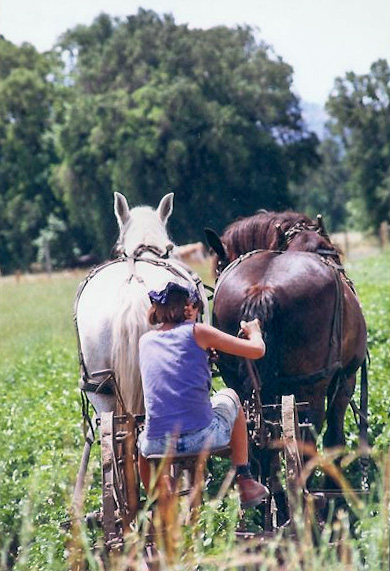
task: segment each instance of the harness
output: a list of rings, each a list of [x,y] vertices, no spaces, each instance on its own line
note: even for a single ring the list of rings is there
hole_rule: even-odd
[[[173,249],[173,245],[171,244],[167,247],[165,252],[158,247],[141,244],[134,250],[133,254],[129,255],[123,253],[123,258],[137,260],[141,259],[142,254],[147,252],[151,253],[161,259],[165,259],[169,258],[170,253]]]
[[[109,369],[93,372],[89,375],[86,365],[81,346],[77,317],[77,309],[80,298],[84,290],[93,277],[109,266],[125,261],[125,257],[123,256],[105,263],[92,269],[85,279],[79,285],[76,294],[73,311],[73,319],[76,331],[78,355],[81,373],[80,384],[79,382],[82,413],[84,424],[84,436],[86,441],[92,444],[95,438],[94,428],[90,412],[90,402],[87,396],[87,392],[91,392],[109,395],[115,394],[123,407],[123,399],[116,381],[113,371]]]
[[[320,235],[324,235],[321,229],[317,224],[310,224],[303,222],[298,222],[296,223],[283,233],[283,240],[285,244],[285,248],[287,248],[295,237],[303,231],[312,231]]]
[[[280,249],[288,249],[288,247],[295,237],[304,231],[314,232],[325,239],[331,244],[330,238],[325,227],[322,215],[317,215],[317,222],[316,224],[303,221],[298,221],[288,229],[284,231],[281,230],[280,225],[278,225],[279,235],[279,245],[284,247]],[[315,253],[324,256],[334,257],[338,264],[340,263],[338,251],[333,247],[329,248],[318,248]]]
[[[109,266],[126,261],[126,257],[122,256],[114,260],[102,264],[93,268],[83,281],[79,285],[76,293],[73,310],[73,319],[76,331],[79,362],[82,373],[81,377],[83,384],[82,390],[96,392],[101,392],[104,394],[112,394],[112,386],[106,377],[103,381],[96,381],[96,373],[104,373],[101,371],[89,374],[86,366],[84,357],[81,346],[77,317],[77,311],[80,298],[84,290],[88,284],[96,275]],[[113,371],[108,370],[103,372],[108,375]]]

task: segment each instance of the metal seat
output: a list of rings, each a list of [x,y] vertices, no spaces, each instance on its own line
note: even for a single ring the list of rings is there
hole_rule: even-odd
[[[153,464],[157,478],[157,486],[164,486],[166,493],[167,476],[169,480],[170,493],[180,496],[187,495],[194,496],[194,490],[197,497],[196,502],[193,498],[190,502],[193,506],[200,503],[201,490],[205,487],[199,483],[204,481],[204,474],[207,460],[210,456],[229,457],[231,453],[230,446],[225,446],[201,451],[196,453],[192,452],[188,453],[174,453],[170,454],[169,451],[163,454],[153,454],[146,457],[147,461]]]
[[[205,449],[206,450],[198,452],[176,453],[178,452],[172,453],[166,452],[162,454],[153,454],[146,457],[147,461],[161,461],[165,459],[169,459],[171,463],[174,463],[189,460],[193,458],[198,459],[200,455],[213,456],[211,455],[217,456],[228,457],[232,451],[228,445],[223,447],[214,448],[209,450]]]

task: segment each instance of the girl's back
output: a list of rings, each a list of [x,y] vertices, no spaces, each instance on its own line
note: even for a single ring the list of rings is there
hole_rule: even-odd
[[[212,412],[209,398],[210,382],[210,371],[207,352],[198,346],[194,337],[194,322],[184,322],[168,330],[158,331],[153,330],[143,335],[140,340],[140,365],[147,415],[146,434],[147,438],[159,438],[172,433],[184,433],[202,429],[209,425],[212,419]]]

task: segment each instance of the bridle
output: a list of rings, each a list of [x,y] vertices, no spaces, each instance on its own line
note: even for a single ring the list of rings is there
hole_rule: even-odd
[[[168,243],[166,249],[164,250],[156,246],[147,245],[142,243],[138,245],[135,249],[132,254],[127,254],[124,249],[124,247],[120,241],[118,241],[112,250],[121,258],[138,260],[143,253],[150,253],[159,258],[164,259],[168,259],[174,247],[173,243]]]
[[[330,248],[318,248],[313,252],[321,256],[330,257],[334,258],[339,264],[339,253],[336,248],[332,244],[330,238],[325,229],[323,223],[318,222],[317,224],[310,224],[303,221],[299,221],[286,231],[280,231],[279,244],[280,249],[284,251],[288,249],[293,240],[301,233],[306,231],[309,232],[314,232],[329,242]]]
[[[160,259],[168,259],[172,250],[174,246],[170,243],[166,248],[165,251],[157,247],[144,244],[140,244],[134,251],[131,255],[126,254],[126,252],[123,252],[123,257],[127,259],[139,260],[144,253],[150,253]]]

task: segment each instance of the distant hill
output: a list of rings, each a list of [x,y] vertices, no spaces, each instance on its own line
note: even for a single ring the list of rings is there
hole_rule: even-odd
[[[302,109],[302,114],[305,121],[309,128],[309,130],[314,131],[321,140],[325,137],[325,124],[330,119],[323,106],[319,105],[319,104],[302,101],[301,103]]]

